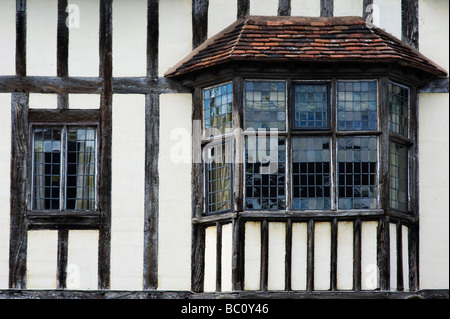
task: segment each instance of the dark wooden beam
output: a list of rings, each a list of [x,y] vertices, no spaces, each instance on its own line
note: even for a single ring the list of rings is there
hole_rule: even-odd
[[[59,230],[58,233],[58,238],[57,261],[57,289],[67,289],[67,272],[68,252],[68,248],[69,230]]]
[[[147,77],[154,79],[158,79],[159,65],[159,0],[148,0],[147,25]]]
[[[158,164],[159,152],[160,112],[159,95],[155,94],[151,95],[146,95],[146,122],[145,175],[145,199],[144,208],[145,212],[144,231],[144,289],[157,289],[158,285],[158,232],[159,210],[159,173]]]
[[[353,241],[353,291],[361,291],[361,280],[362,274],[361,269],[362,271],[361,264],[361,218],[356,218],[354,222]]]
[[[389,217],[384,217],[379,220],[377,231],[377,241],[378,245],[377,250],[377,261],[379,272],[379,281],[378,286],[380,289],[385,291],[390,289],[390,228]]]
[[[240,19],[250,14],[250,0],[238,0],[237,3],[237,19]]]
[[[419,47],[419,17],[418,0],[402,0],[401,7],[402,5],[402,40],[405,42],[418,49]]]
[[[265,218],[261,223],[261,261],[260,263],[261,267],[260,272],[260,291],[268,291],[268,273],[269,251],[269,231],[268,222]]]
[[[362,14],[363,18],[367,21],[367,18],[373,14],[373,8],[371,7],[373,4],[373,0],[363,0],[363,10]],[[369,21],[371,22],[374,20],[372,19]]]
[[[291,14],[291,0],[279,0],[278,11],[278,16],[290,16]]]
[[[192,24],[193,38],[192,45],[194,49],[204,42],[207,38],[208,32],[208,14],[209,0],[192,0]]]
[[[222,290],[222,232],[222,225],[219,221],[216,224],[216,292],[221,292]]]
[[[38,124],[58,124],[77,123],[96,124],[100,123],[101,117],[100,110],[88,110],[68,109],[46,110],[34,109],[30,109],[28,117],[29,123]]]
[[[311,220],[308,221],[307,232],[307,277],[306,290],[310,292],[314,290],[314,248],[315,226],[315,221],[311,219]]]
[[[18,289],[26,289],[26,284],[27,227],[25,213],[27,209],[29,194],[28,182],[29,144],[28,117],[28,94],[20,93],[13,93],[11,97],[11,114],[12,118],[11,139],[11,167],[10,206],[10,247],[9,270],[9,288]]]
[[[16,75],[21,76],[26,76],[26,33],[27,17],[26,10],[27,0],[16,0],[16,59],[15,63],[16,71]]]
[[[331,17],[333,16],[334,6],[334,0],[320,0],[320,16],[323,17]]]
[[[112,174],[111,157],[112,151],[111,147],[112,143],[112,96],[113,92],[112,87],[112,0],[100,0],[100,31],[99,52],[100,70],[99,74],[103,81],[100,109],[101,116],[100,129],[100,154],[98,162],[99,170],[98,200],[99,208],[101,214],[99,232],[98,285],[99,289],[109,289],[110,285],[110,259],[111,237],[111,198],[112,182],[111,178]]]
[[[444,78],[440,79],[437,79],[430,82],[425,86],[420,88],[419,93],[449,93],[449,78]]]

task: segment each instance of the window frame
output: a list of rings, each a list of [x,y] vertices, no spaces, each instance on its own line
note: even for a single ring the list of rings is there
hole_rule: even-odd
[[[35,123],[30,123],[30,181],[29,185],[30,189],[30,208],[29,213],[34,214],[47,213],[51,215],[54,214],[73,214],[80,215],[99,212],[99,159],[100,145],[99,140],[100,136],[99,131],[100,128],[98,123],[82,123],[78,124],[72,123],[63,123],[59,124],[51,123],[47,124]],[[86,129],[90,128],[95,129],[95,153],[94,158],[95,162],[94,209],[67,209],[67,179],[68,135],[68,130],[73,129]],[[35,209],[35,155],[34,149],[35,143],[35,129],[59,129],[61,132],[61,155],[60,164],[59,207],[58,209]]]

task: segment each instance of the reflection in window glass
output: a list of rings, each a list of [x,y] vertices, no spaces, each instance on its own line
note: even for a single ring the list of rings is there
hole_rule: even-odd
[[[294,89],[294,129],[325,129],[329,127],[328,104],[329,99],[328,96],[328,84],[297,84]]]
[[[204,119],[205,123],[204,125],[208,135],[224,134],[227,129],[232,129],[232,111],[233,95],[232,84],[230,83],[224,85],[218,86],[204,90]]]
[[[211,148],[206,149],[207,155],[206,171],[207,203],[207,209],[208,213],[214,213],[223,212],[231,210],[232,200],[232,156],[233,154],[231,142],[225,142],[211,147]]]
[[[282,210],[286,208],[285,184],[286,154],[286,142],[285,138],[253,137],[248,136],[246,140],[245,160],[246,158],[245,208],[252,210]]]
[[[390,205],[391,209],[398,210],[404,212],[408,212],[408,148],[404,146],[399,145],[395,143],[391,142],[390,146]]]
[[[330,139],[326,137],[313,137],[309,138],[292,138],[292,145],[293,206],[293,210],[304,210],[331,209],[330,186]]]
[[[338,104],[337,117],[338,130],[343,131],[358,131],[377,130],[378,126],[377,106],[378,102],[377,83],[376,81],[338,81],[337,88],[337,102]]]
[[[57,129],[36,129],[34,132],[34,166],[33,170],[34,188],[33,205],[34,209],[47,210],[59,210],[60,208],[61,165],[61,130]]]
[[[377,209],[377,137],[345,137],[343,138],[338,138],[338,151],[337,155],[338,159],[338,209]]]
[[[409,89],[395,84],[391,82],[389,84],[389,99],[390,121],[390,131],[399,134],[403,136],[408,137],[409,124]]]
[[[245,87],[245,129],[276,129],[280,131],[286,131],[286,83],[283,81],[247,81]]]

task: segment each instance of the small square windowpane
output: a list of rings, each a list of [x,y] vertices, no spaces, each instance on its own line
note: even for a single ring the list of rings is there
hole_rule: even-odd
[[[293,120],[293,129],[307,129],[311,130],[320,129],[325,129],[329,127],[329,88],[328,84],[297,84],[293,86],[294,93],[293,94],[294,98],[293,105],[294,109]]]
[[[211,136],[225,134],[227,129],[232,129],[233,125],[232,120],[232,109],[233,101],[232,83],[226,84],[206,89],[205,88],[203,96],[204,98],[203,104],[204,120],[204,124],[206,135]]]

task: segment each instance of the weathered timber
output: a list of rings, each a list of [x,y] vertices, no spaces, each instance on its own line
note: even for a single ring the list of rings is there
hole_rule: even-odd
[[[192,45],[194,49],[196,48],[206,40],[208,35],[208,14],[209,0],[192,0],[192,31],[193,36]]]
[[[278,10],[277,14],[279,15],[277,16],[290,16],[291,14],[291,0],[279,0]]]

